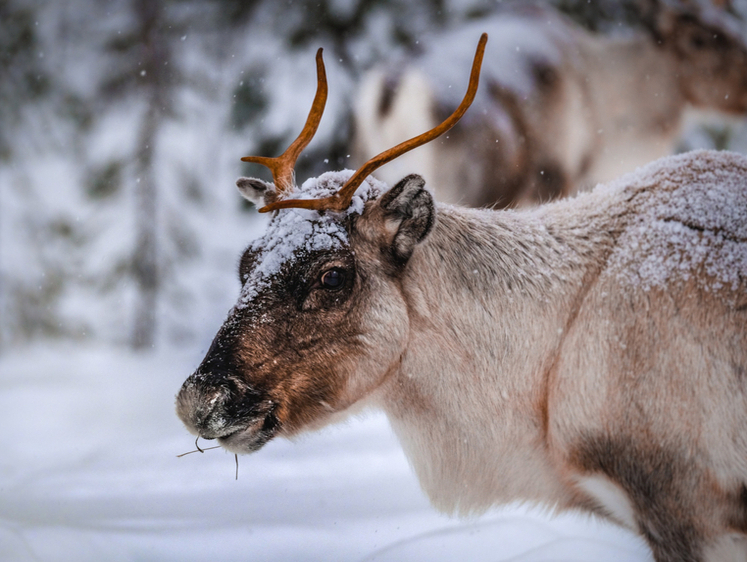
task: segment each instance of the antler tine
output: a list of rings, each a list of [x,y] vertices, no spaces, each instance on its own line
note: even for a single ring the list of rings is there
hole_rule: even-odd
[[[323,210],[344,211],[349,206],[355,192],[360,185],[374,170],[409,151],[435,139],[453,127],[461,118],[474,100],[478,88],[481,66],[488,37],[487,33],[483,33],[480,37],[473,62],[468,88],[463,100],[454,112],[440,124],[427,132],[403,142],[396,146],[383,152],[372,158],[361,167],[355,173],[336,194],[322,199],[298,200],[283,200],[274,202],[260,209],[261,213],[283,208],[301,208],[317,210]]]
[[[248,156],[240,158],[245,162],[257,163],[268,167],[272,172],[276,188],[280,193],[292,191],[294,183],[294,167],[299,155],[312,139],[316,132],[324,110],[327,98],[328,88],[325,68],[322,55],[323,49],[319,48],[316,55],[317,79],[317,90],[306,122],[302,131],[296,139],[280,157],[270,157]]]

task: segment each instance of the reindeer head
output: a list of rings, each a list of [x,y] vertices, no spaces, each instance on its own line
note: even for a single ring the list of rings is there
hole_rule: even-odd
[[[739,23],[724,8],[693,1],[680,0],[669,5],[655,0],[644,20],[659,45],[671,53],[676,58],[678,75],[686,99],[696,107],[710,108],[728,112],[743,113],[747,111],[747,47]]]
[[[264,206],[260,212],[274,211],[266,233],[245,250],[240,263],[241,294],[198,369],[185,381],[177,397],[177,413],[190,431],[205,439],[217,439],[227,450],[244,453],[256,450],[276,435],[290,436],[303,429],[321,426],[373,393],[396,368],[407,343],[408,313],[398,282],[406,268],[412,252],[431,230],[435,219],[434,203],[420,176],[407,176],[391,190],[368,175],[384,163],[441,135],[458,121],[474,99],[487,36],[483,34],[477,49],[467,94],[457,110],[438,127],[376,156],[355,173],[349,171],[326,173],[295,188],[292,169],[296,159],[313,135],[323,112],[327,89],[321,50],[317,54],[318,86],[314,104],[301,135],[280,158],[247,157],[243,160],[265,164],[273,170],[274,184],[243,177],[236,183],[245,197]]]

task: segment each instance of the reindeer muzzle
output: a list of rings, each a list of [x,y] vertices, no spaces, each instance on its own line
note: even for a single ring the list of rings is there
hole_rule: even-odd
[[[220,445],[232,452],[247,453],[258,449],[273,437],[279,426],[277,419],[274,414],[275,406],[271,400],[264,398],[260,392],[228,373],[218,372],[203,373],[199,369],[185,381],[176,399],[177,414],[190,432],[204,439],[218,439]]]

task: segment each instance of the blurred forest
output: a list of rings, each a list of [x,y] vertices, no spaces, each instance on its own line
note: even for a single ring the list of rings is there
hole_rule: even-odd
[[[318,134],[297,164],[298,178],[347,167],[351,100],[362,73],[383,58],[416,51],[420,36],[492,14],[510,2],[475,0],[159,0],[0,0],[0,349],[40,339],[112,342],[137,348],[208,341],[238,293],[235,264],[241,251],[264,221],[235,194],[234,181],[241,174],[270,178],[261,167],[242,165],[238,159],[246,154],[277,155],[299,133],[315,88],[313,57],[317,47],[324,47],[331,95]],[[551,3],[590,30],[620,34],[639,25],[632,1],[555,0]],[[729,147],[734,131],[728,125],[696,131],[683,141],[683,149],[698,146]],[[734,2],[731,10],[744,21],[745,3]]]

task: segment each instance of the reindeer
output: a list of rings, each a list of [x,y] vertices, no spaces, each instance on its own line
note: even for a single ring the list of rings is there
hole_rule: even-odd
[[[528,210],[481,210],[436,203],[419,175],[408,175],[391,188],[369,175],[378,167],[448,131],[474,100],[487,36],[481,37],[467,91],[457,110],[437,127],[372,158],[357,171],[328,172],[295,186],[293,164],[316,130],[328,94],[321,50],[317,53],[318,91],[300,137],[278,158],[244,157],[272,168],[274,183],[243,177],[236,182],[242,194],[272,214],[266,234],[248,246],[240,261],[241,294],[196,371],[184,383],[176,399],[178,417],[197,438],[214,439],[229,452],[250,453],[277,436],[287,437],[334,422],[367,405],[384,409],[428,497],[438,509],[459,514],[478,513],[493,505],[519,500],[598,514],[642,534],[658,562],[746,559],[747,537],[747,158],[731,153],[702,151],[664,159],[593,191]]]
[[[440,201],[476,206],[514,206],[545,202],[613,179],[659,157],[674,153],[685,116],[694,108],[741,114],[747,113],[747,46],[724,10],[683,3],[667,7],[651,0],[640,12],[647,31],[615,38],[589,32],[551,9],[536,6],[515,8],[426,40],[423,55],[410,61],[372,70],[364,79],[354,106],[353,154],[355,162],[432,126],[460,102],[452,84],[470,54],[457,47],[476,34],[476,28],[487,27],[493,37],[499,38],[486,53],[485,88],[478,94],[472,111],[447,137],[380,170],[377,177],[392,184],[413,169],[420,170]]]

